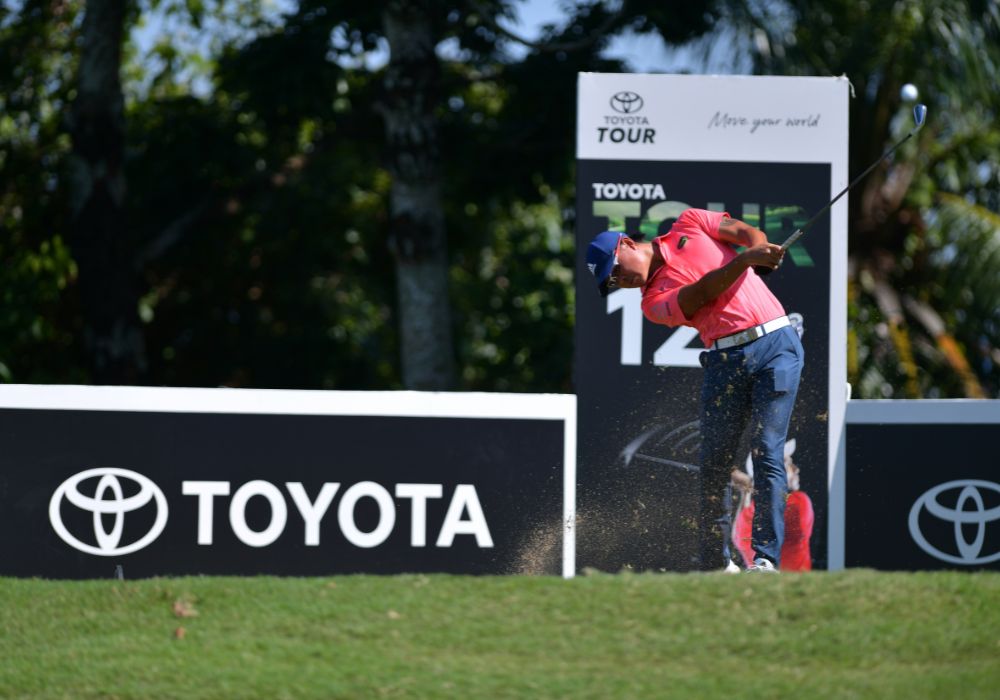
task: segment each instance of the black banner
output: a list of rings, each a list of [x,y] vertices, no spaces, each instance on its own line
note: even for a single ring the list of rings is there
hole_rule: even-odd
[[[588,242],[602,230],[621,230],[645,242],[667,231],[673,220],[688,206],[723,211],[763,229],[772,241],[781,241],[828,202],[832,186],[829,164],[628,161],[579,160],[577,164],[577,262],[576,385],[578,400],[578,566],[615,571],[624,567],[652,570],[690,570],[697,540],[695,529],[699,472],[699,402],[702,373],[697,357],[703,346],[692,329],[672,329],[649,323],[641,315],[639,290],[619,290],[602,300],[583,260]],[[788,253],[783,267],[765,279],[801,331],[806,360],[788,437],[795,440],[794,463],[800,468],[801,488],[812,500],[816,517],[810,545],[814,568],[826,567],[830,293],[830,221],[825,216]]]
[[[915,423],[911,424],[859,424],[848,422],[846,430],[846,482],[845,565],[893,570],[960,569],[1000,569],[1000,475],[995,450],[998,423],[976,424]],[[943,408],[942,419],[948,418]]]
[[[314,415],[284,415],[9,409],[0,413],[0,575],[70,578],[110,577],[120,565],[126,577],[197,574],[319,575],[349,573],[451,572],[468,574],[559,573],[562,568],[564,421],[531,419]]]

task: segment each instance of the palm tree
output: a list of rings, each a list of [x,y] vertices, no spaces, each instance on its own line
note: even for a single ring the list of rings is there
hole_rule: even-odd
[[[876,170],[849,198],[849,327],[848,376],[857,398],[1000,397],[1000,161],[996,155],[1000,149],[1000,4],[995,0],[908,0],[860,3],[853,0],[791,0],[779,6],[737,0],[730,5],[727,21],[741,48],[733,57],[744,61],[750,55],[754,73],[797,75],[846,75],[853,86],[850,114],[850,172],[858,172],[910,128],[908,102],[900,96],[904,83],[918,86],[929,109],[928,125],[886,165]]]

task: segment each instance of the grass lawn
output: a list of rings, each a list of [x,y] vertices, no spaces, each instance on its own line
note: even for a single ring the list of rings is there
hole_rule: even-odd
[[[0,697],[7,698],[568,698],[744,698],[748,697],[839,698],[996,698],[1000,693],[1000,575],[993,573],[884,573],[856,570],[802,575],[598,574],[567,581],[555,577],[353,576],[326,578],[191,578],[85,582],[0,579]]]

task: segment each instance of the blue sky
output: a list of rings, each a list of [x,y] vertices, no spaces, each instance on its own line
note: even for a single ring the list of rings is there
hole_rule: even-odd
[[[617,38],[612,43],[607,52],[608,57],[624,58],[634,72],[674,72],[686,69],[695,70],[696,63],[689,51],[670,52],[660,37],[631,35]],[[509,27],[525,38],[534,39],[538,37],[542,26],[546,24],[559,24],[565,20],[567,13],[561,9],[564,3],[559,0],[527,0],[518,7],[518,25]]]
[[[687,72],[694,73],[715,72],[732,73],[724,56],[706,66],[699,53],[690,47],[668,48],[658,36],[626,34],[613,40],[605,55],[624,60],[630,71],[664,73]],[[220,33],[225,30],[220,26],[205,25],[200,31],[193,30],[187,23],[165,17],[162,11],[145,14],[145,24],[134,29],[132,34],[139,53],[132,59],[152,69],[143,71],[147,85],[130,85],[132,91],[143,93],[162,60],[151,53],[154,42],[167,35],[173,47],[187,54],[199,54],[206,58],[213,53],[211,44],[226,40]],[[570,0],[524,0],[515,5],[516,21],[504,23],[515,34],[529,40],[538,39],[545,24],[558,25],[566,21],[567,13],[563,8]],[[260,0],[265,15],[277,20],[281,14],[293,11],[298,0]],[[195,94],[207,94],[212,90],[207,75],[188,75],[187,80]],[[363,57],[363,61],[371,68],[381,67],[389,57],[384,49]],[[726,46],[734,43],[724,39],[725,29],[717,37],[716,46]],[[516,55],[528,50],[511,42],[510,51]],[[450,48],[446,44],[438,49],[446,56]],[[599,0],[607,3],[619,0]],[[13,0],[1,0],[6,4]]]
[[[632,70],[636,72],[663,72],[681,70],[697,70],[698,62],[693,59],[689,51],[669,51],[659,37],[649,36],[622,36],[613,42],[608,52],[609,56],[627,59]],[[518,22],[512,24],[507,23],[508,28],[518,35],[530,40],[538,38],[545,24],[559,24],[565,21],[567,14],[563,8],[565,0],[525,0],[516,6]],[[136,28],[133,35],[142,53],[147,52],[156,37],[168,31],[175,40],[198,42],[196,37],[188,36],[154,13],[146,16],[150,19],[145,26]],[[274,15],[289,11],[295,7],[297,0],[265,0],[264,7]],[[371,63],[377,65],[381,57],[373,55]]]

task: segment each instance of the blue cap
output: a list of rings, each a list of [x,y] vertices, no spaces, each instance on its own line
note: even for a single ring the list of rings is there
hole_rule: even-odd
[[[615,252],[624,233],[612,231],[606,231],[597,235],[589,245],[586,256],[586,261],[588,269],[597,281],[599,290],[602,296],[607,296],[609,292],[607,286],[608,280],[615,263]]]

